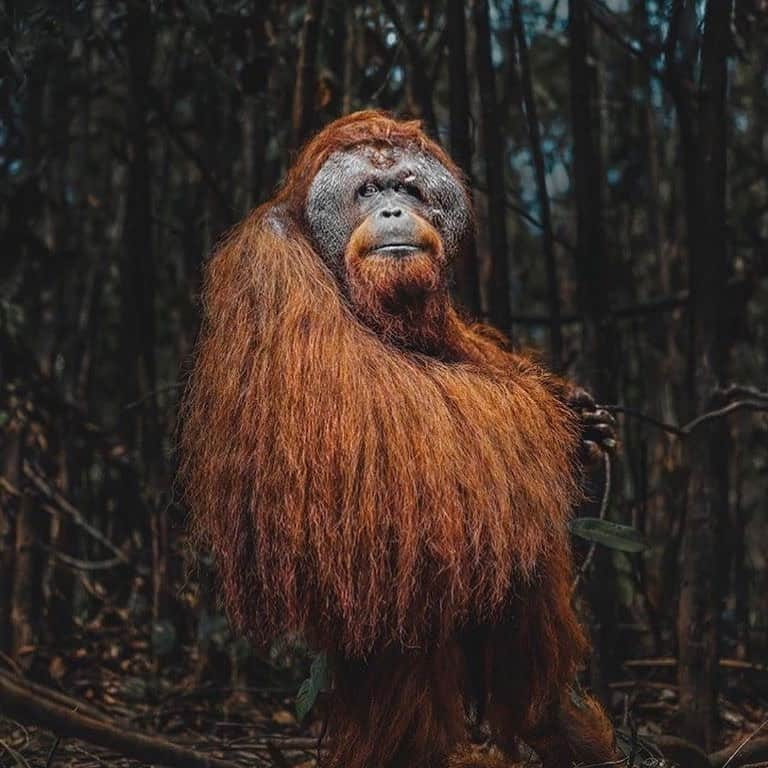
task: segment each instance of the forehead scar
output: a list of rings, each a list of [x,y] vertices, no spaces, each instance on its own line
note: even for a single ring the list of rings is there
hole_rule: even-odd
[[[367,153],[367,159],[375,168],[387,168],[391,167],[397,162],[400,153],[395,148],[387,147],[371,147]]]

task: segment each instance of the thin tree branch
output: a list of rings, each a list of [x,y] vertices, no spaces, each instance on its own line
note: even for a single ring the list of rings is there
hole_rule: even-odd
[[[644,48],[635,44],[626,38],[618,26],[613,13],[603,5],[591,0],[587,5],[587,10],[590,16],[600,29],[626,51],[643,63],[647,70],[654,78],[659,80],[671,93],[677,93],[680,88],[691,92],[695,91],[695,85],[687,80],[682,80],[672,67],[661,69],[654,63],[652,58]]]
[[[748,386],[734,384],[716,392],[716,396],[722,399],[730,400],[736,397],[750,398],[759,401],[768,402],[768,392],[761,391],[756,388]]]
[[[612,489],[611,458],[609,452],[603,451],[604,473],[604,483],[599,513],[599,519],[603,521],[606,517]],[[597,542],[592,542],[586,555],[577,572],[572,584],[571,591],[574,592],[582,579],[586,574],[594,558],[597,547]]]
[[[739,411],[745,411],[768,412],[768,397],[764,401],[740,400],[732,402],[727,405],[700,415],[683,425],[679,426],[664,422],[635,409],[620,405],[606,405],[600,406],[612,413],[621,413],[651,425],[661,430],[682,438],[688,437],[695,430],[704,424]]]
[[[27,476],[34,486],[43,496],[51,501],[55,507],[68,515],[74,523],[112,553],[122,564],[131,564],[130,560],[125,553],[96,528],[92,526],[70,502],[47,483],[43,475],[38,472],[29,462],[24,461],[23,473]]]
[[[744,410],[749,411],[763,411],[768,412],[768,403],[763,403],[745,400],[739,400],[731,403],[723,407],[703,414],[693,419],[681,428],[686,436],[702,425],[711,421],[718,419],[735,412]]]
[[[672,310],[686,306],[689,300],[689,291],[683,290],[668,296],[659,297],[613,309],[611,314],[617,319],[629,319],[661,311]],[[551,321],[550,316],[545,314],[519,314],[512,317],[513,323],[532,325],[548,325]],[[576,314],[565,314],[560,317],[563,324],[573,324],[583,322],[583,316]],[[728,281],[727,289],[730,289],[738,286],[744,281],[740,279],[733,279]],[[744,396],[751,397],[746,391]]]
[[[768,725],[768,720],[764,720],[753,732],[746,737],[725,761],[722,765],[722,768],[727,768],[733,761],[736,756],[746,750],[749,743],[752,742],[752,749],[747,752],[749,760],[755,759],[762,760],[768,758],[768,739],[764,739],[753,741],[755,736]],[[713,762],[716,755],[721,755],[723,751],[710,755],[710,761]],[[726,754],[731,748],[725,750]]]

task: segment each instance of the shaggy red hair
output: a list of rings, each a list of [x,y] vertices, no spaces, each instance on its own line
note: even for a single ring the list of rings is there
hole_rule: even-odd
[[[404,349],[381,338],[356,317],[333,275],[305,234],[304,207],[310,182],[330,155],[365,142],[417,147],[434,156],[460,180],[456,165],[412,122],[399,122],[378,113],[362,112],[335,122],[306,144],[274,200],[253,212],[221,245],[207,268],[204,291],[205,321],[185,402],[182,473],[195,534],[213,549],[227,609],[239,627],[261,641],[298,631],[347,662],[336,670],[341,708],[334,765],[382,762],[396,755],[409,724],[411,745],[455,741],[463,725],[461,663],[451,662],[461,644],[456,638],[466,627],[506,627],[486,648],[504,638],[503,655],[515,654],[522,671],[513,672],[517,723],[533,722],[552,702],[553,691],[569,683],[587,646],[570,607],[570,558],[566,522],[578,494],[574,459],[578,433],[573,415],[556,394],[559,384],[533,362],[508,352],[493,333],[466,323],[449,306],[443,331],[445,356],[435,357]],[[430,689],[442,700],[442,688],[455,693],[458,710],[432,718],[417,713]],[[391,722],[390,737],[370,735],[370,722]],[[497,693],[491,710],[502,720],[509,698]],[[498,661],[488,649],[487,673],[498,678]],[[386,685],[396,690],[399,709],[380,691]]]

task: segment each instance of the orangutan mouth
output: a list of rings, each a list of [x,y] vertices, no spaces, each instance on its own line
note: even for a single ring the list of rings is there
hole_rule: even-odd
[[[390,243],[375,247],[369,251],[368,255],[371,256],[379,255],[394,258],[404,258],[423,251],[425,247],[411,243]]]

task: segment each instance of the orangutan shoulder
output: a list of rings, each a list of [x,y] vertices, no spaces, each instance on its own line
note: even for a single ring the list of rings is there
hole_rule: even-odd
[[[285,238],[291,237],[293,228],[290,214],[286,206],[280,203],[271,203],[257,210],[263,226],[273,234]]]

